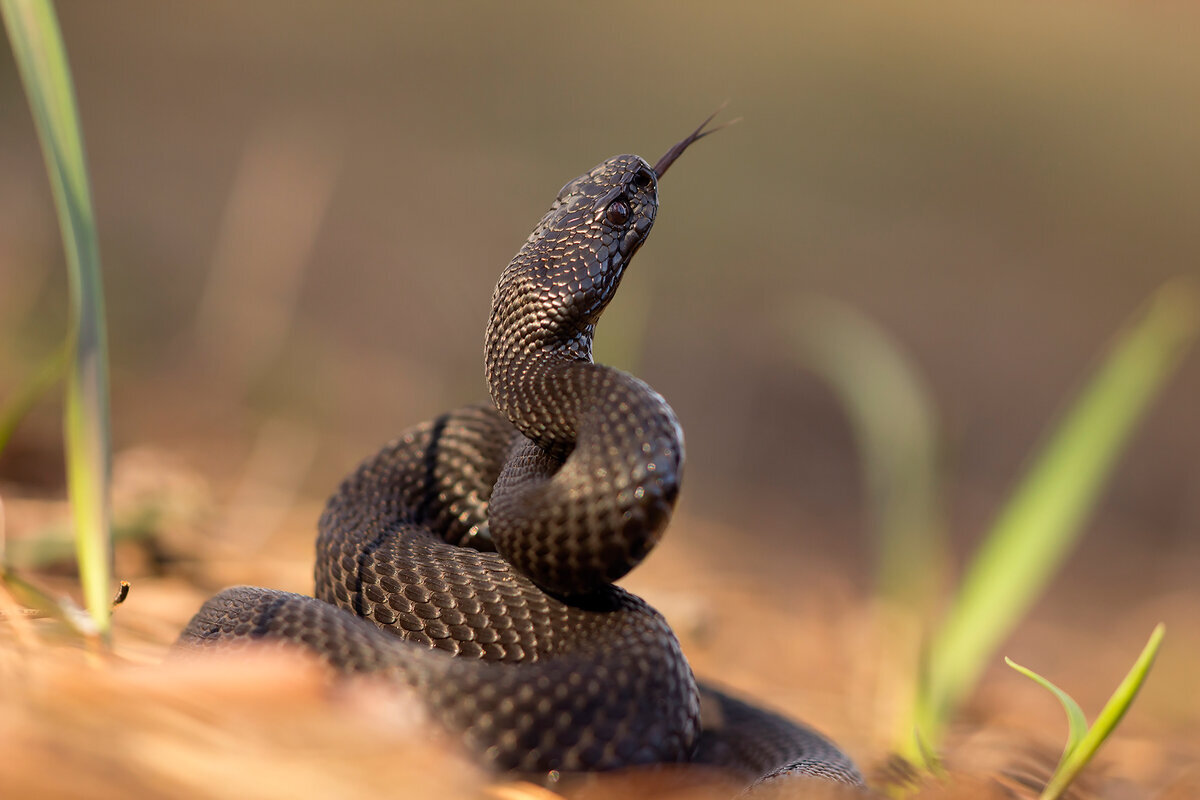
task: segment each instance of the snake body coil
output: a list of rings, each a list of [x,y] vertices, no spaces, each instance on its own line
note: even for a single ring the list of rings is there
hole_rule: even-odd
[[[486,374],[494,406],[466,407],[410,430],[363,463],[332,496],[319,523],[315,598],[253,587],[227,589],[206,602],[180,637],[189,646],[269,642],[306,647],[340,672],[384,674],[415,688],[435,721],[461,736],[468,747],[496,769],[525,772],[602,770],[644,764],[693,761],[721,765],[751,780],[801,774],[854,784],[862,781],[852,762],[823,736],[698,683],[662,615],[612,583],[639,562],[659,539],[675,505],[683,460],[683,435],[668,404],[634,376],[591,362],[593,328],[656,218],[658,180],[684,148],[707,133],[703,125],[652,167],[637,155],[616,156],[568,183],[498,280],[486,335]]]

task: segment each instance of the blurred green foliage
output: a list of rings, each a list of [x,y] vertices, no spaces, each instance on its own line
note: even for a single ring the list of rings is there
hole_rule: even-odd
[[[112,589],[112,553],[110,509],[111,457],[105,321],[98,243],[85,156],[69,67],[53,5],[47,0],[0,0],[0,8],[37,128],[56,203],[69,273],[69,357],[64,415],[68,483],[77,556],[85,603],[93,625],[103,641],[109,638]],[[28,395],[33,397],[55,365],[47,364]]]

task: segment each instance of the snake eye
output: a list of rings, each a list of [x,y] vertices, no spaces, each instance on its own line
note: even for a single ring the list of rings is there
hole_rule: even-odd
[[[632,183],[636,188],[643,189],[649,187],[652,183],[653,177],[646,169],[639,169],[632,178]]]
[[[627,203],[621,200],[616,200],[609,205],[606,212],[607,219],[614,225],[622,225],[630,218],[630,209]]]

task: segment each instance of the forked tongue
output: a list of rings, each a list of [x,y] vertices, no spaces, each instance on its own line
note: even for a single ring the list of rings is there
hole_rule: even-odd
[[[692,144],[698,140],[740,121],[740,117],[711,129],[705,130],[706,127],[719,112],[724,109],[724,104],[703,121],[699,127],[685,138],[671,147],[658,161],[652,168],[659,180],[675,160]]]

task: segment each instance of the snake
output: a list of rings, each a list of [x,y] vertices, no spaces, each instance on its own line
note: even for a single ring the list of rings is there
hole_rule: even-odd
[[[637,155],[618,155],[568,182],[498,279],[484,338],[485,371],[491,403],[462,407],[406,431],[362,463],[334,492],[318,522],[314,596],[248,586],[225,589],[207,601],[178,637],[179,650],[275,645],[305,649],[337,675],[372,675],[411,688],[434,723],[457,738],[476,759],[499,773],[547,776],[689,762],[717,767],[751,787],[786,779],[817,779],[861,787],[864,778],[848,755],[817,731],[697,679],[664,617],[640,598],[614,584],[649,553],[668,526],[680,488],[684,461],[683,431],[666,400],[640,379],[593,361],[594,328],[657,217],[659,179],[688,146],[712,132],[712,115],[653,165]]]

